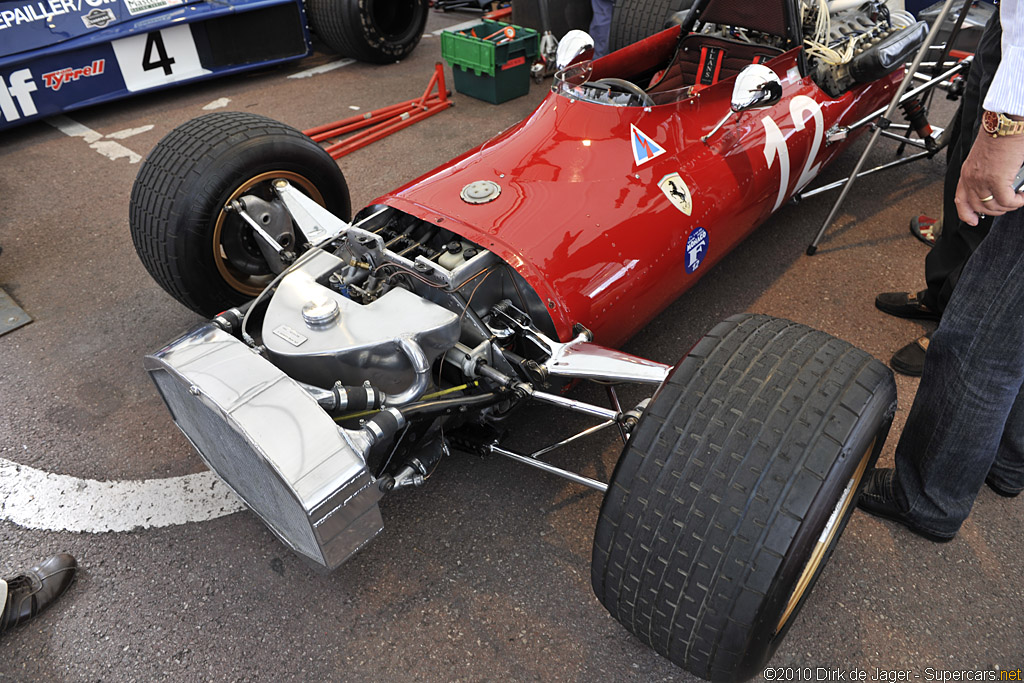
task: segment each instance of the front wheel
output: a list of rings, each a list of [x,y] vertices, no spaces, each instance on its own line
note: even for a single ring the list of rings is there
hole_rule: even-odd
[[[313,31],[333,50],[342,55],[366,62],[384,64],[401,60],[411,53],[422,36],[428,13],[428,0],[305,0],[305,6]]]
[[[317,144],[297,130],[268,118],[242,112],[220,112],[201,116],[177,127],[161,140],[143,163],[132,189],[128,221],[136,252],[153,278],[179,302],[207,318],[256,296],[276,275],[263,256],[256,236],[237,214],[227,212],[226,204],[248,194],[272,201],[271,182],[283,178],[345,221],[351,216],[348,186],[335,161]]]
[[[785,320],[744,313],[718,325],[676,366],[645,412],[619,460],[600,512],[593,549],[592,583],[597,596],[615,618],[650,647],[691,672],[711,681],[745,680],[763,670],[817,580],[853,510],[864,475],[876,461],[894,416],[896,395],[892,372],[871,356],[834,337]]]

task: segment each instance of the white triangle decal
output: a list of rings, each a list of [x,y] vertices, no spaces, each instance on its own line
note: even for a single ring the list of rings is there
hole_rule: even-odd
[[[638,129],[635,125],[631,124],[631,146],[635,162],[637,166],[641,165],[665,153],[667,151],[650,137]]]

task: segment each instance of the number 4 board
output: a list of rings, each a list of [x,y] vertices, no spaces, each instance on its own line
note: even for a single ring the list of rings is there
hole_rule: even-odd
[[[211,72],[202,67],[189,25],[183,25],[113,41],[112,45],[127,89],[134,92],[198,77]]]

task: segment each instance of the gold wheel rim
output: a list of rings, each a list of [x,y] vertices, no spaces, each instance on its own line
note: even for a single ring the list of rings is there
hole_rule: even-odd
[[[872,440],[862,457],[821,533],[810,557],[795,585],[793,592],[784,610],[776,629],[776,633],[780,632],[794,612],[810,586],[825,557],[828,550],[836,539],[841,524],[854,500],[861,481],[866,471],[876,440]]]
[[[222,205],[215,224],[212,242],[213,257],[218,271],[226,284],[237,291],[250,297],[258,295],[275,275],[251,275],[242,272],[232,265],[225,252],[221,240],[227,214]],[[270,171],[256,176],[241,184],[224,203],[224,206],[250,192],[258,186],[276,179],[284,179],[296,186],[322,206],[325,205],[322,195],[311,181],[299,174],[288,171]]]

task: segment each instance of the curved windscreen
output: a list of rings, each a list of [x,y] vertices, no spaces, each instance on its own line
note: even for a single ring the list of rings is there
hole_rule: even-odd
[[[630,107],[642,107],[672,103],[691,97],[696,92],[692,86],[658,92],[648,92],[644,98],[640,93],[622,87],[621,82],[615,83],[618,79],[602,79],[592,80],[593,69],[591,60],[569,66],[554,75],[551,91],[557,95],[571,99],[609,106]],[[639,85],[635,85],[636,90],[643,90]]]

